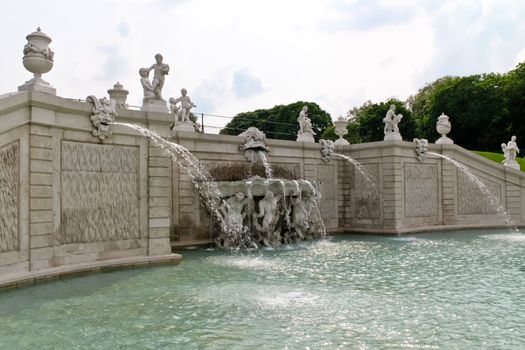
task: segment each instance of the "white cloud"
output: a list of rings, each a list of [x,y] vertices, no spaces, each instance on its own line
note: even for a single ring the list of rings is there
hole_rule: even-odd
[[[25,36],[39,26],[54,39],[51,46],[55,52],[55,68],[43,77],[55,86],[60,96],[78,98],[93,94],[100,96],[118,80],[130,91],[128,102],[133,105],[141,104],[142,95],[137,69],[153,64],[155,53],[160,52],[171,68],[163,92],[164,97],[178,96],[181,88],[186,88],[201,112],[230,116],[240,112],[303,100],[315,101],[335,118],[368,100],[381,101],[393,96],[404,99],[426,83],[448,74],[469,74],[512,69],[517,60],[524,60],[525,6],[520,0],[415,1],[408,0],[386,1],[332,1],[266,0],[118,1],[92,1],[88,7],[82,3],[59,0],[44,2],[34,0],[4,3],[0,29],[5,33],[3,51],[3,78],[0,82],[0,93],[12,91],[32,76],[22,66],[21,59]],[[217,119],[212,123],[224,125],[225,119]]]

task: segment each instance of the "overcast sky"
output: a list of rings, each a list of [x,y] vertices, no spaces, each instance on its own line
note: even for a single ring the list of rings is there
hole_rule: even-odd
[[[391,97],[405,99],[425,84],[445,75],[466,75],[488,72],[506,72],[525,60],[525,0],[346,0],[151,0],[31,1],[3,1],[0,17],[0,27],[3,39],[0,94],[13,91],[32,76],[22,66],[22,50],[26,41],[25,36],[39,27],[54,40],[50,46],[55,52],[54,68],[43,77],[56,88],[58,96],[85,99],[88,95],[105,96],[107,89],[119,80],[129,91],[128,104],[142,105],[142,91],[137,70],[154,64],[154,55],[160,52],[171,69],[163,90],[164,97],[179,96],[181,87],[187,88],[188,94],[198,106],[194,111],[229,116],[242,112],[303,100],[317,103],[335,118],[368,100],[379,102]],[[210,119],[204,123],[219,123],[224,121]]]

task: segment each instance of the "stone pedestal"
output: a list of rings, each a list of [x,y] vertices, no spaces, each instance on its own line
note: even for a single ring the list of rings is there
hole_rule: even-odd
[[[402,138],[399,132],[388,132],[390,133],[385,133],[384,140],[384,141],[395,140],[402,140]]]
[[[337,139],[334,143],[334,144],[339,146],[344,145],[350,145],[350,144],[346,139],[340,138],[341,139]]]
[[[303,133],[298,135],[296,141],[298,142],[302,142],[315,143],[315,141],[313,135],[310,133]]]
[[[186,122],[179,122],[175,124],[172,125],[171,129],[171,133],[173,134],[179,131],[190,132],[196,132],[196,130],[193,122],[189,121],[184,121]]]
[[[142,111],[148,112],[169,113],[169,110],[165,101],[163,100],[149,100],[143,102]]]
[[[442,136],[442,137],[437,140],[436,140],[435,144],[454,144],[453,140],[445,136]]]
[[[509,160],[505,160],[503,164],[505,168],[506,167],[512,168],[519,171],[520,169],[520,164],[515,161]]]
[[[35,91],[42,92],[54,95],[56,95],[56,89],[50,84],[41,78],[41,76],[37,76],[36,73],[34,78],[28,81],[27,81],[22,85],[18,87],[18,91]]]

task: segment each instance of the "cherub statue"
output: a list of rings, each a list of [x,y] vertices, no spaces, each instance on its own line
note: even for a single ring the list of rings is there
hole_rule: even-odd
[[[187,91],[184,87],[181,91],[181,96],[175,99],[173,97],[169,99],[170,105],[172,112],[175,116],[175,125],[179,122],[186,122],[190,121],[189,117],[191,113],[190,111],[192,107],[197,107],[191,100],[189,96],[187,96]],[[180,102],[180,108],[176,105]]]

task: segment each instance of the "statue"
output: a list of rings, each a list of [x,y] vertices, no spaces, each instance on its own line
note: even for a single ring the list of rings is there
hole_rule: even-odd
[[[277,222],[278,216],[275,215],[277,210],[277,204],[281,198],[281,195],[275,196],[271,191],[267,190],[265,194],[264,198],[259,201],[259,213],[253,213],[254,224],[257,230],[261,231],[266,234],[266,238],[263,239],[264,244],[268,246],[272,245],[276,245],[280,243],[280,233],[277,231],[274,232],[274,229]],[[258,219],[263,217],[262,221],[262,225],[259,224]]]
[[[162,62],[163,58],[161,54],[155,54],[156,63],[149,68],[142,68],[138,71],[141,77],[140,81],[144,91],[142,111],[148,111],[164,113],[170,113],[166,105],[166,101],[162,97],[162,90],[165,80],[165,75],[167,75],[169,71],[169,66]],[[152,69],[154,73],[152,81],[149,80],[149,74]]]
[[[145,102],[155,99],[155,95],[153,91],[154,90],[152,85],[149,79],[149,72],[147,68],[141,68],[139,69],[140,81],[143,88],[143,95],[144,93],[143,102]]]
[[[159,100],[163,100],[161,93],[164,85],[165,79],[165,75],[167,75],[169,71],[169,65],[162,63],[163,57],[162,55],[158,53],[155,56],[156,63],[151,66],[148,70],[148,74],[152,69],[154,72],[153,79],[151,84],[155,98]]]
[[[306,208],[301,196],[300,192],[297,194],[292,195],[290,200],[292,217],[291,226],[295,232],[298,238],[302,240],[305,239],[305,235],[310,227],[309,223],[310,219],[308,210]]]
[[[505,159],[502,162],[504,166],[513,168],[517,170],[521,170],[519,165],[516,161],[516,157],[519,152],[519,149],[516,142],[516,136],[512,136],[510,141],[507,144],[503,143],[501,145],[504,156]]]
[[[315,142],[313,135],[316,135],[312,128],[311,120],[307,117],[308,107],[304,105],[299,114],[297,121],[299,124],[299,129],[297,139],[298,142]]]
[[[229,229],[236,231],[242,231],[244,218],[246,217],[246,211],[245,209],[251,199],[250,193],[248,193],[248,198],[245,198],[244,192],[237,192],[235,195],[230,197],[223,202],[219,210],[223,215],[227,224]]]
[[[383,121],[385,123],[384,130],[384,140],[403,140],[399,132],[398,124],[402,120],[403,116],[402,114],[395,115],[395,105],[392,104],[389,109]]]
[[[197,106],[192,102],[189,96],[187,96],[187,91],[184,87],[181,91],[181,96],[177,98],[170,98],[169,102],[172,107],[172,112],[177,111],[175,122],[186,122],[190,121],[189,117],[191,113],[190,114],[190,109]],[[173,106],[176,107],[177,103],[180,103],[180,108],[174,109]]]
[[[95,96],[91,95],[86,98],[87,103],[93,103],[92,114],[90,117],[94,130],[92,131],[93,135],[99,137],[100,140],[103,140],[107,137],[113,136],[110,130],[110,126],[114,121],[117,116],[116,107],[116,101],[108,99],[105,97],[98,99]]]

